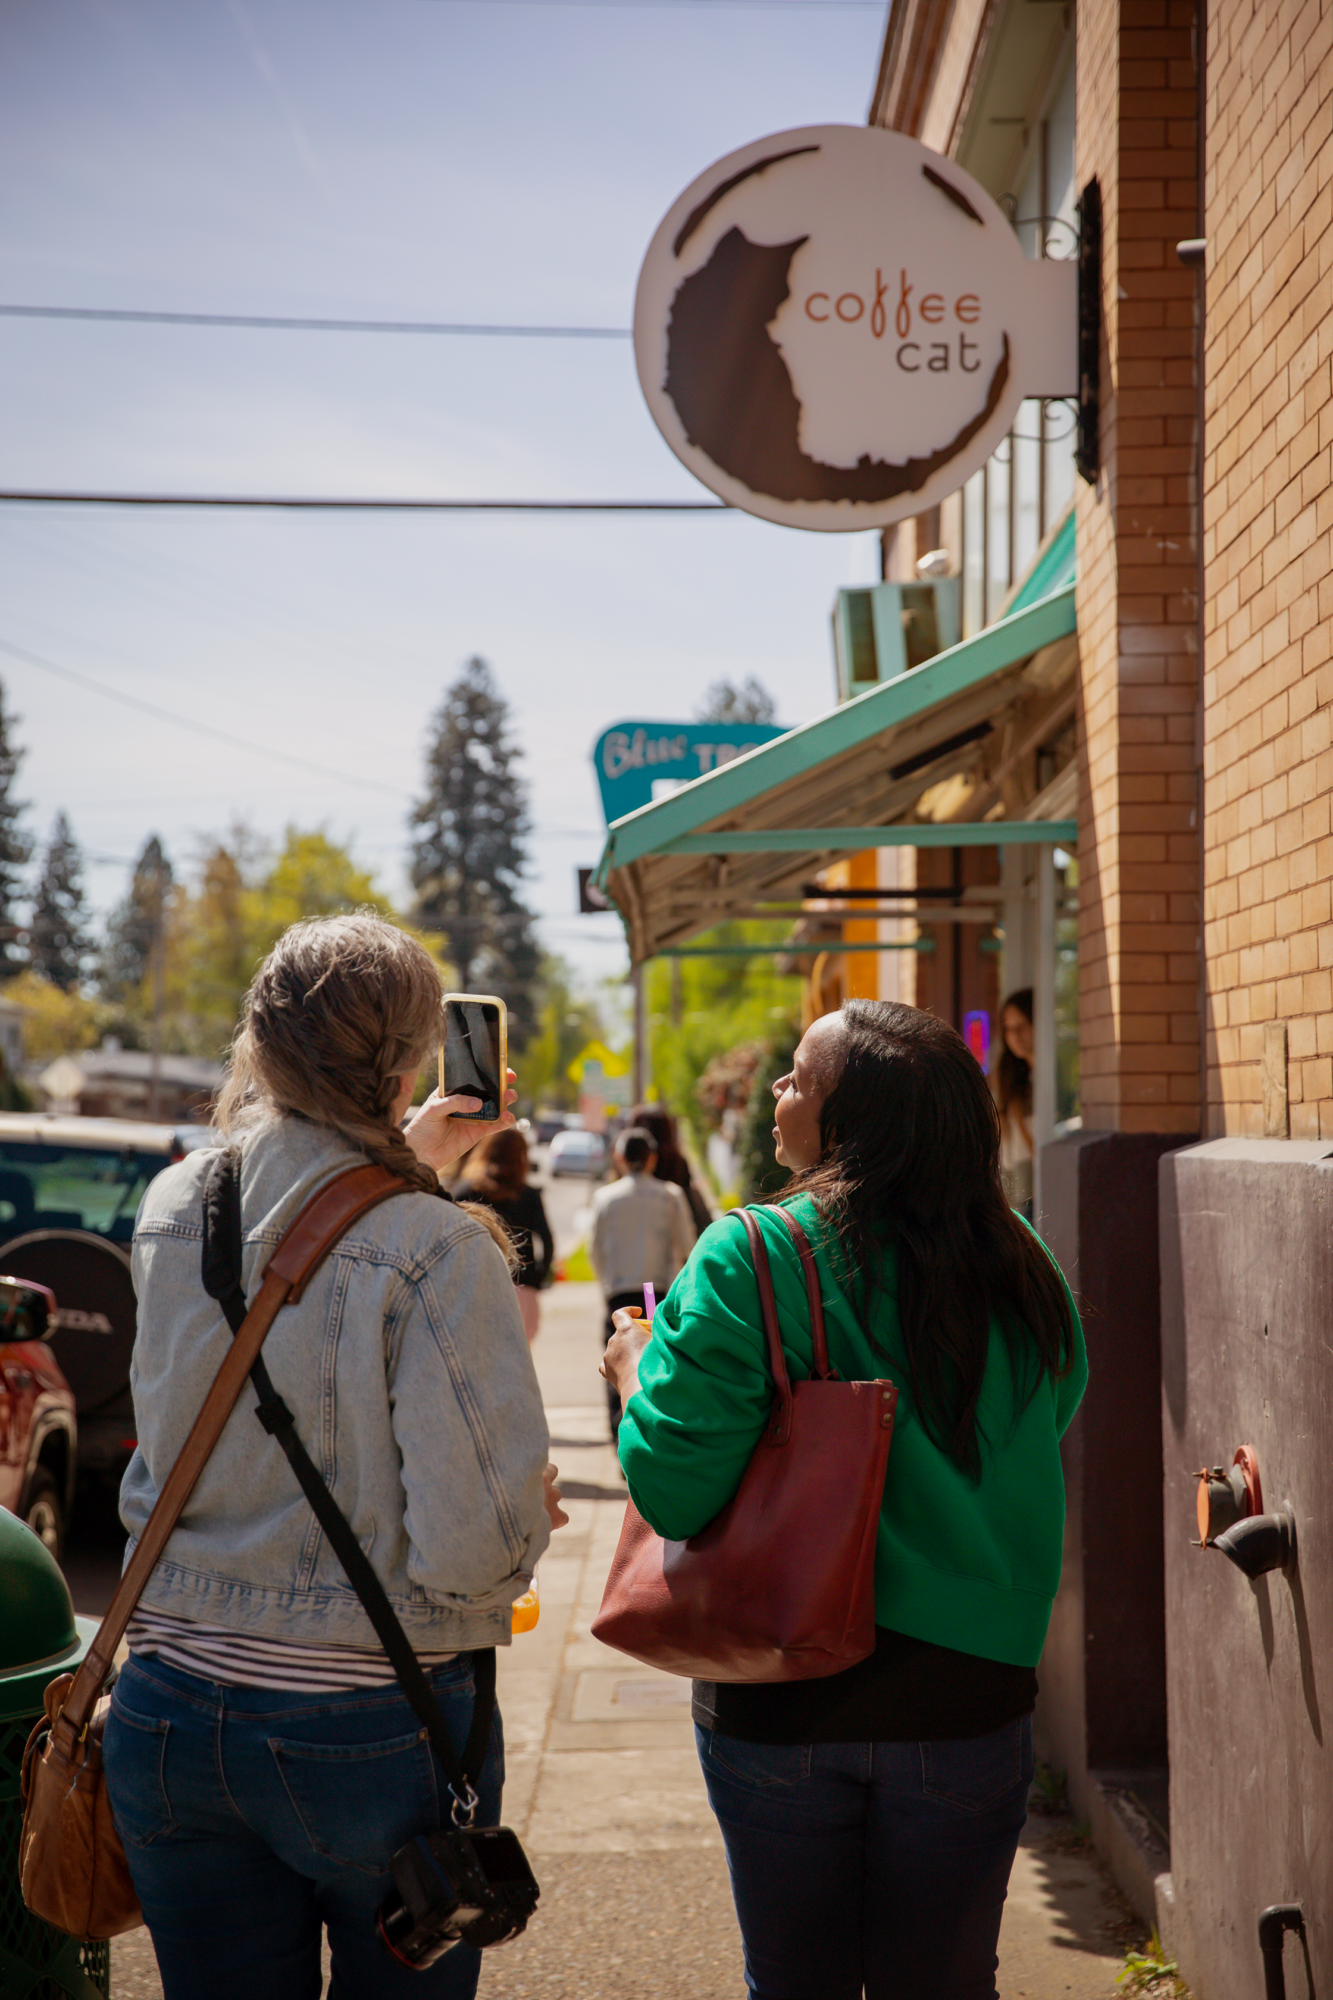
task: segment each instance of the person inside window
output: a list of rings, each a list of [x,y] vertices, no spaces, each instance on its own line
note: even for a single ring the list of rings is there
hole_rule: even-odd
[[[1024,988],[1011,993],[1002,1005],[1000,1021],[1002,1046],[995,1081],[995,1094],[1001,1122],[1000,1175],[1011,1205],[1029,1221],[1033,1219],[1033,1168],[1034,1148],[1032,1124],[1033,1099],[1032,1066],[1034,1043],[1032,988]]]

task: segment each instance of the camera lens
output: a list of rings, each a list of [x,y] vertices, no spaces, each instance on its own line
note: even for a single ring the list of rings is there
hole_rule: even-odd
[[[396,1892],[391,1892],[379,1909],[377,1923],[383,1944],[394,1958],[413,1969],[428,1968],[460,1941],[458,1932],[448,1933],[416,1925],[410,1911]]]

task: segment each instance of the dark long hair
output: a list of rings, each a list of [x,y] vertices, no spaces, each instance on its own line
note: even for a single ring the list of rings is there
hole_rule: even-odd
[[[648,1131],[657,1146],[657,1159],[654,1169],[654,1178],[669,1181],[687,1190],[693,1183],[688,1163],[679,1148],[675,1120],[664,1105],[644,1103],[633,1108],[628,1117],[628,1126]]]
[[[1048,1252],[1008,1207],[999,1176],[1000,1119],[979,1064],[953,1029],[929,1013],[902,1004],[854,999],[842,1007],[844,1065],[821,1110],[821,1160],[793,1178],[779,1198],[806,1191],[836,1236],[835,1262],[844,1288],[869,1327],[871,1305],[885,1275],[885,1248],[896,1250],[898,1309],[912,1392],[926,1432],[974,1480],[981,1473],[977,1406],[988,1359],[991,1315],[1003,1331],[1020,1403],[1030,1401],[1046,1371],[1061,1377],[1071,1365],[1074,1331],[1063,1286]]]
[[[1013,1053],[1003,1033],[1004,1014],[1011,1007],[1023,1014],[1031,1024],[1034,1017],[1033,989],[1025,988],[1011,993],[1004,1001],[1000,1012],[1001,1050],[996,1071],[996,1092],[1001,1120],[1007,1119],[1011,1108],[1015,1106],[1022,1116],[1030,1116],[1033,1100],[1031,1066],[1027,1060]]]

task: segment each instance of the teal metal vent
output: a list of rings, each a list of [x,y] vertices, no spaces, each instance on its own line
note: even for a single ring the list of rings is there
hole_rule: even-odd
[[[832,613],[837,697],[841,703],[922,664],[960,641],[958,578],[947,578],[913,583],[882,583],[869,587],[840,590]]]

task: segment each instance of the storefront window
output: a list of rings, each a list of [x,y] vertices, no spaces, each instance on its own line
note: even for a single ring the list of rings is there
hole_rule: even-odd
[[[968,637],[998,616],[1009,591],[1027,572],[1043,539],[1061,518],[1073,497],[1075,428],[1071,406],[1029,399],[1021,405],[1013,430],[985,467],[963,487],[962,517],[963,630]],[[1035,132],[1013,202],[1015,226],[1028,256],[1070,257],[1076,245],[1074,154],[1075,72],[1072,58]]]

